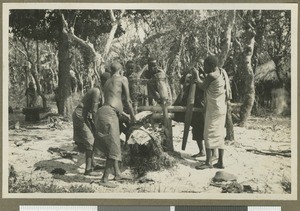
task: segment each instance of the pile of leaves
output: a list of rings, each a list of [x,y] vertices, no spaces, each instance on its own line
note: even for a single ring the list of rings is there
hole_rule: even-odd
[[[143,129],[144,134],[142,135],[148,134],[149,139],[147,142],[139,143],[137,142],[129,144],[125,146],[125,150],[123,150],[123,157],[124,165],[130,166],[134,174],[138,177],[144,176],[148,171],[156,171],[167,168],[170,168],[176,165],[176,159],[172,155],[165,151],[163,147],[163,143],[166,137],[162,128],[154,128],[148,127],[147,129]]]

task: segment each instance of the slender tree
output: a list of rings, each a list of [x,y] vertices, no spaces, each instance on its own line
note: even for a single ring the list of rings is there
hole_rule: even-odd
[[[252,64],[252,57],[254,48],[255,38],[256,33],[254,28],[252,25],[253,15],[253,11],[249,10],[247,11],[241,11],[240,14],[243,18],[243,25],[242,34],[240,38],[236,40],[236,44],[237,43],[240,49],[241,54],[239,56],[239,60],[238,65],[239,71],[241,71],[244,87],[243,92],[243,101],[240,110],[240,120],[239,125],[244,126],[247,120],[251,113],[252,108],[254,103],[255,97],[254,74]]]

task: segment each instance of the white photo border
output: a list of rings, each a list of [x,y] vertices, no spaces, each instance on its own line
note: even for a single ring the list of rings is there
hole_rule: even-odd
[[[99,198],[104,199],[169,199],[200,200],[214,199],[223,200],[289,200],[297,200],[298,186],[297,176],[298,168],[297,159],[298,155],[297,151],[298,147],[297,139],[298,135],[297,131],[298,125],[297,116],[298,118],[298,105],[297,80],[298,76],[297,65],[297,50],[298,45],[297,41],[298,33],[298,4],[296,3],[205,3],[115,3],[3,3],[2,7],[3,43],[3,61],[2,65],[3,87],[2,91],[3,97],[2,101],[3,113],[2,153],[2,198],[11,198],[66,198],[80,199],[82,198],[95,199]],[[14,9],[96,9],[94,8],[105,9],[131,9],[176,10],[195,10],[199,9],[227,10],[253,9],[260,10],[290,10],[291,12],[291,65],[291,88],[292,92],[291,115],[291,146],[292,150],[291,161],[291,178],[292,190],[291,194],[217,194],[209,195],[211,194],[179,193],[89,193],[51,193],[47,194],[33,193],[8,193],[8,155],[9,151],[8,142],[9,138],[8,133],[8,86],[9,82],[8,51],[9,47],[8,43],[9,14],[9,10]]]

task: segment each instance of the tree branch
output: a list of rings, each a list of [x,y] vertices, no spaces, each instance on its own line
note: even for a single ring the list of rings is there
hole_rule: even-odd
[[[231,37],[232,29],[234,24],[235,16],[235,12],[234,10],[232,11],[228,11],[226,15],[227,16],[226,21],[226,28],[224,31],[223,36],[224,41],[221,44],[221,52],[219,55],[219,65],[221,68],[224,64],[227,58],[228,53],[230,49],[231,41]]]
[[[112,23],[116,22],[116,20],[115,16],[113,12],[113,10],[109,10],[109,15]]]
[[[31,65],[34,65],[34,62],[31,60],[29,51],[24,40],[20,39],[19,40],[20,42],[23,46],[27,56],[27,60],[29,61]]]
[[[9,43],[12,47],[13,45],[13,48],[20,52],[22,54],[27,58],[28,58],[27,54],[22,50],[18,47],[14,45],[10,42]]]
[[[114,14],[112,9],[111,11],[110,9],[110,16],[112,24],[112,28],[110,32],[109,37],[105,46],[104,53],[103,52],[104,57],[106,57],[108,53],[112,42],[116,31],[119,24],[125,12],[125,10],[122,10],[119,18],[117,19],[116,19]]]
[[[238,45],[240,52],[243,52],[243,48],[241,44],[235,36],[235,39],[234,40],[237,45]]]

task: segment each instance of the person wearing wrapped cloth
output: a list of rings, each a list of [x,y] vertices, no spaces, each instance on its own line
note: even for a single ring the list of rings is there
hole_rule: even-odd
[[[131,121],[135,123],[135,119],[129,92],[128,81],[126,77],[121,75],[122,69],[122,65],[118,62],[114,62],[111,66],[111,71],[112,77],[105,82],[104,91],[104,103],[102,107],[97,111],[95,119],[96,133],[95,138],[95,142],[94,147],[105,153],[106,157],[106,164],[105,168],[100,184],[106,187],[112,188],[116,187],[116,185],[108,181],[109,172],[112,168],[114,171],[114,180],[118,180],[129,179],[122,174],[119,168],[119,163],[122,159],[121,158],[121,144],[120,137],[119,118],[123,111],[122,95],[126,96],[124,100],[127,105],[130,116]]]
[[[227,101],[231,99],[231,91],[227,74],[225,70],[218,67],[218,60],[216,56],[208,56],[204,62],[204,70],[207,75],[205,80],[201,80],[199,76],[199,72],[196,70],[192,70],[197,86],[204,90],[206,95],[205,99],[206,107],[204,130],[204,137],[206,152],[206,161],[204,165],[196,166],[197,169],[216,168],[224,168],[223,159],[224,153],[225,139],[226,131],[225,126],[227,107]],[[217,148],[219,153],[218,162],[212,166],[212,151]]]
[[[201,157],[205,156],[205,154],[203,144],[204,118],[204,112],[198,112],[194,111],[193,114],[191,122],[192,130],[192,139],[196,141],[199,151],[200,152],[191,156],[193,158]],[[182,89],[180,93],[173,104],[175,106],[186,106],[187,104],[189,93],[190,87],[193,82],[192,80],[192,76],[190,73],[186,74],[185,74],[181,77],[180,82],[182,85]],[[204,109],[204,91],[198,87],[196,87],[195,93],[194,106],[198,108]],[[185,113],[181,112],[176,112],[174,115],[174,119],[172,120],[179,122],[183,122],[184,124],[185,118]],[[200,68],[197,70],[200,71]]]
[[[102,93],[100,88],[96,87],[89,89],[75,109],[72,116],[73,124],[73,138],[80,152],[84,152],[86,157],[86,165],[84,175],[90,175],[96,165],[94,162],[93,155],[94,136],[95,130],[94,122],[96,113],[98,109],[102,104]]]

